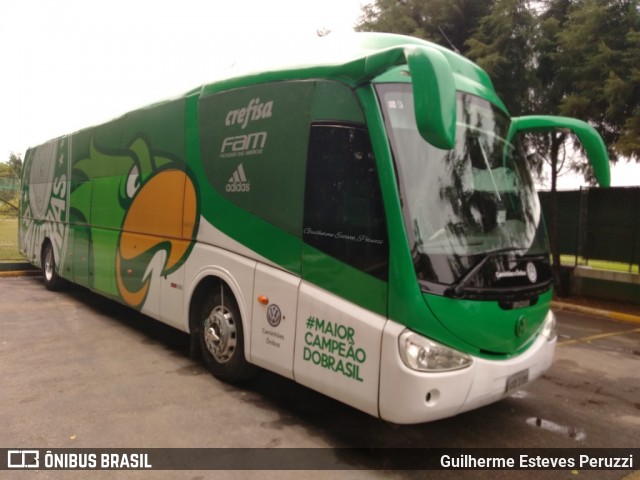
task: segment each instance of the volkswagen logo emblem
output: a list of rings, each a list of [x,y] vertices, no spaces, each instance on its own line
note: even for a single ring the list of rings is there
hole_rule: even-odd
[[[282,317],[281,311],[279,307],[275,304],[270,304],[267,310],[267,321],[272,327],[276,327],[280,324]]]
[[[516,322],[515,331],[516,336],[519,337],[523,336],[526,332],[528,324],[526,317],[522,316],[520,316]]]

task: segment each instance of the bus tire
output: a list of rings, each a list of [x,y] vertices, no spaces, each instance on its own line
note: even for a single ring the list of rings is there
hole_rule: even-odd
[[[201,353],[206,366],[215,377],[223,381],[231,383],[239,382],[250,378],[255,372],[255,367],[246,361],[244,349],[244,335],[241,316],[234,296],[226,286],[220,285],[207,291],[204,296],[199,311],[197,335],[198,335]]]
[[[44,284],[47,289],[53,291],[59,291],[64,289],[66,285],[65,280],[56,273],[56,266],[55,257],[52,245],[49,241],[46,241],[42,250],[41,262],[43,274]]]

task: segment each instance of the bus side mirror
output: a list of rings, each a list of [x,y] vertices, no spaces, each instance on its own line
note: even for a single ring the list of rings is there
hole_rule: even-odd
[[[442,53],[434,49],[426,47],[406,47],[405,54],[413,82],[414,102],[416,121],[420,134],[427,142],[440,149],[451,150],[455,145],[456,123],[456,93],[453,75],[448,62]]]
[[[597,180],[600,186],[605,187],[610,187],[610,165],[607,150],[603,140],[596,130],[586,122],[572,118],[555,116],[526,116],[513,118],[509,134],[510,139],[514,137],[517,133],[530,132],[542,132],[563,129],[567,129],[576,134],[584,148]]]
[[[394,66],[407,63],[411,75],[414,95],[414,107],[418,131],[425,140],[439,149],[450,150],[455,146],[456,124],[456,93],[453,73],[449,64],[443,53],[434,48],[420,45],[404,45],[378,51],[350,62],[343,67],[356,85],[369,81]]]

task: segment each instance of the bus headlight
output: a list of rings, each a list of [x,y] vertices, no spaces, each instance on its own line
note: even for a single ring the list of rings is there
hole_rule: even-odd
[[[549,341],[553,341],[557,336],[557,327],[555,314],[550,310],[546,316],[545,321],[541,330],[539,334],[543,336]]]
[[[468,355],[426,338],[406,329],[399,337],[399,352],[403,362],[408,368],[419,371],[432,372],[441,372],[465,368],[472,364],[472,358]]]

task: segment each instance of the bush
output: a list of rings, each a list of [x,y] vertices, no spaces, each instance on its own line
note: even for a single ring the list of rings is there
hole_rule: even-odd
[[[18,211],[19,199],[18,192],[10,192],[13,194],[8,195],[9,192],[3,192],[3,195],[0,195],[0,216],[7,216],[18,217]]]

